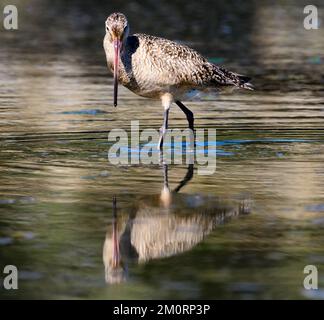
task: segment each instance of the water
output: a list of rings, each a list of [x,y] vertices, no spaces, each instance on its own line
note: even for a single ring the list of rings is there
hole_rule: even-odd
[[[101,298],[105,299],[156,298],[252,298],[265,299],[274,298],[323,299],[323,291],[305,291],[303,285],[303,268],[309,264],[317,265],[319,272],[319,289],[324,288],[324,152],[323,109],[324,104],[323,29],[308,32],[301,27],[303,2],[263,3],[248,2],[245,6],[208,3],[184,11],[180,1],[156,7],[155,2],[146,2],[152,14],[148,19],[141,5],[134,3],[91,4],[86,2],[81,6],[74,2],[67,11],[62,1],[50,6],[48,1],[31,1],[21,3],[20,32],[1,32],[0,74],[0,267],[12,263],[19,268],[19,291],[7,291],[0,287],[1,298]],[[185,165],[171,165],[167,168],[155,165],[114,166],[107,161],[108,131],[114,128],[130,129],[130,120],[140,120],[140,129],[161,127],[162,111],[159,102],[140,98],[120,87],[119,107],[112,107],[112,80],[107,74],[101,41],[105,16],[116,8],[127,13],[135,31],[148,32],[184,41],[230,69],[251,75],[257,90],[253,92],[238,92],[187,104],[195,113],[197,128],[217,128],[217,170],[212,176],[203,176]],[[116,232],[121,237],[120,252],[123,265],[116,274],[106,268],[113,255],[113,236]],[[186,120],[175,106],[170,113],[170,127],[186,128]],[[166,175],[171,189],[179,191],[170,198],[163,190],[163,182]],[[202,13],[208,5],[217,16],[215,20],[212,15],[202,22]],[[113,196],[116,200],[116,218],[113,211]],[[174,12],[169,16],[163,10]]]

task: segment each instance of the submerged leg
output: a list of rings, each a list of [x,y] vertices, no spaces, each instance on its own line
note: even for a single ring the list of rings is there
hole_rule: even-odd
[[[190,110],[183,104],[179,101],[176,101],[176,103],[185,114],[186,115],[189,127],[193,132],[194,130],[194,116],[191,110]]]

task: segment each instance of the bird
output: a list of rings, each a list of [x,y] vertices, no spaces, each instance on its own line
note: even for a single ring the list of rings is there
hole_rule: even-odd
[[[145,195],[138,197],[129,207],[117,208],[117,197],[113,196],[113,220],[107,230],[102,253],[105,270],[105,279],[108,284],[114,284],[127,281],[128,275],[128,265],[135,263],[139,264],[158,259],[179,255],[192,249],[200,243],[220,225],[225,224],[234,219],[251,213],[251,200],[247,198],[242,200],[229,202],[217,197],[212,197],[201,194],[179,193],[191,180],[194,174],[194,165],[189,165],[183,179],[174,189],[170,188],[168,180],[168,166],[166,163],[163,167],[163,186],[160,194]]]
[[[114,106],[117,107],[118,83],[140,96],[161,101],[163,109],[163,124],[160,130],[160,138],[158,144],[158,149],[162,149],[164,138],[167,132],[170,106],[174,103],[182,110],[188,120],[188,128],[194,132],[194,113],[183,104],[182,100],[190,100],[198,92],[203,92],[213,90],[220,91],[229,87],[253,90],[253,85],[249,82],[251,78],[225,69],[210,62],[198,52],[188,46],[163,38],[140,33],[130,35],[130,26],[124,13],[116,12],[109,15],[105,22],[106,31],[103,42],[108,68],[114,76]]]

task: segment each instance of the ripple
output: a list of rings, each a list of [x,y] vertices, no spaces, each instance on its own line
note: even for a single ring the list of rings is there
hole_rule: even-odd
[[[309,205],[305,207],[305,210],[313,212],[323,212],[324,210],[324,204],[316,204],[312,205]]]
[[[257,293],[262,291],[263,290],[263,286],[257,283],[244,282],[240,282],[238,283],[234,283],[228,286],[228,290],[229,290],[236,293]]]
[[[13,243],[13,239],[9,237],[0,237],[0,245],[8,245]]]
[[[307,298],[312,299],[316,299],[323,300],[324,298],[324,291],[323,289],[319,289],[313,290],[315,289],[306,290],[306,289],[302,291],[302,295]]]
[[[66,111],[59,112],[56,114],[73,115],[92,115],[105,114],[108,112],[98,109],[84,109],[84,110]]]
[[[34,271],[30,271],[22,270],[23,271],[19,271],[18,275],[20,280],[39,280],[43,278],[43,274],[39,272]]]

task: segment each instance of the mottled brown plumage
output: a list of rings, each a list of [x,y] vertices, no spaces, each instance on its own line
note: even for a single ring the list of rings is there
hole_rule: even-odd
[[[186,115],[188,120],[190,129],[193,129],[193,116],[190,110],[183,105],[179,100],[189,100],[199,91],[219,90],[229,87],[234,87],[246,89],[252,89],[252,85],[248,82],[249,78],[224,69],[210,62],[197,52],[189,47],[166,39],[144,34],[139,34],[129,35],[129,27],[126,17],[120,13],[114,13],[107,18],[106,25],[106,35],[104,39],[104,47],[106,55],[108,67],[113,72],[118,70],[118,82],[140,96],[156,99],[161,99],[165,111],[161,137],[159,145],[162,146],[162,139],[167,129],[168,117],[168,112],[171,104],[175,102]],[[118,62],[115,60],[119,43],[120,47]]]

